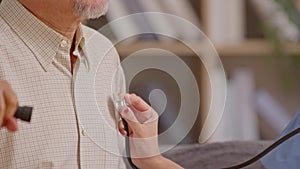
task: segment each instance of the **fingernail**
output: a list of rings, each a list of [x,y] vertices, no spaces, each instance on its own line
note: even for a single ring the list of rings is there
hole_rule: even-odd
[[[128,108],[124,108],[121,112],[121,114],[120,112],[121,116],[126,116],[128,114],[129,110]]]
[[[125,114],[127,114],[129,111],[129,109],[127,108],[122,112]]]

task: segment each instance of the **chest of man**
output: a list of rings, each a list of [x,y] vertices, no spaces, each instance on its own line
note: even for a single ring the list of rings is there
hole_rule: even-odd
[[[113,155],[112,150],[106,147],[118,147],[116,132],[111,132],[115,127],[115,123],[113,115],[113,109],[110,96],[111,82],[112,75],[117,63],[116,58],[104,57],[101,60],[101,64],[94,63],[94,68],[86,67],[87,61],[82,59],[78,59],[74,68],[74,75],[71,74],[68,61],[69,52],[62,50],[57,53],[47,70],[43,69],[38,61],[31,52],[22,42],[16,42],[14,46],[6,49],[6,56],[1,56],[0,65],[0,79],[9,81],[17,94],[20,105],[26,105],[34,107],[31,123],[28,123],[19,121],[19,131],[16,133],[11,133],[4,129],[0,130],[0,168],[77,168],[80,166],[83,168],[115,168],[122,162],[119,157]],[[81,101],[81,97],[91,97],[84,95],[89,93],[88,91],[93,92],[94,96],[91,100],[96,100],[97,108],[88,109],[96,104],[87,100],[87,103],[92,105],[86,109],[80,109],[85,100]],[[96,113],[101,113],[101,118],[95,119],[91,119]],[[90,126],[87,122],[91,121],[98,124]],[[92,82],[91,86],[84,84],[88,81]],[[92,74],[87,73],[93,68]],[[92,130],[95,125],[95,130]]]

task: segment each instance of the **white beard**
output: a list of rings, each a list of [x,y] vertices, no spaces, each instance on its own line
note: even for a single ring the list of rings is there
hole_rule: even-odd
[[[109,4],[107,0],[99,0],[97,1],[102,1],[97,4],[98,5],[85,4],[84,5],[83,0],[74,0],[74,11],[75,15],[83,19],[93,19],[101,17],[103,15],[105,15],[108,9]]]

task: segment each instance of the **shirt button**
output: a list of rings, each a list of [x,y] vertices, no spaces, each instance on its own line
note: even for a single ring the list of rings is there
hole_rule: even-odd
[[[64,48],[68,46],[68,42],[65,40],[63,40],[60,45],[63,49]]]
[[[83,128],[81,132],[82,136],[86,136],[86,132]]]
[[[74,54],[72,55],[79,56],[79,52],[78,51],[74,51],[73,53]]]

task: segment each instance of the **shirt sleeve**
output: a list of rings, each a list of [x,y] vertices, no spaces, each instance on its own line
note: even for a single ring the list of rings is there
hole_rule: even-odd
[[[264,157],[261,160],[262,164],[268,169],[298,169],[300,165],[300,135],[298,134],[291,138],[280,145]],[[296,115],[281,134],[278,138],[279,139],[286,135],[287,134],[300,127],[300,113],[299,111]]]

